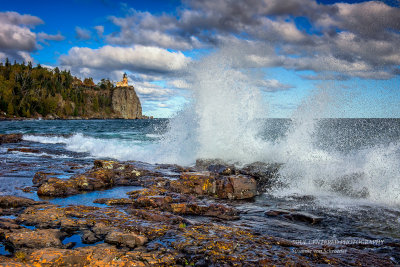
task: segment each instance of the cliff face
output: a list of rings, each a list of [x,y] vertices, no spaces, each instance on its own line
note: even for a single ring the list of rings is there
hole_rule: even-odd
[[[116,115],[124,119],[138,119],[142,118],[142,109],[140,101],[133,87],[131,85],[126,87],[118,87],[113,90],[112,97],[112,108]]]

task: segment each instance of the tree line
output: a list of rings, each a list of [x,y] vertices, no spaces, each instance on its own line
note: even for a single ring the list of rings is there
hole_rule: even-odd
[[[3,116],[12,117],[35,117],[53,115],[61,118],[72,117],[86,117],[100,115],[109,115],[112,111],[111,95],[115,85],[108,79],[103,79],[97,84],[94,83],[92,78],[85,78],[83,81],[72,75],[69,70],[61,70],[57,67],[53,69],[43,67],[39,64],[33,67],[31,62],[25,63],[10,63],[7,57],[4,63],[0,61],[0,111]]]

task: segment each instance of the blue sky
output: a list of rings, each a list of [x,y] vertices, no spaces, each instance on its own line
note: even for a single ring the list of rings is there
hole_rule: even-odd
[[[275,0],[253,1],[215,0],[113,1],[109,0],[31,1],[2,1],[0,8],[0,61],[7,57],[20,61],[32,61],[46,66],[70,69],[73,74],[82,78],[89,76],[95,79],[109,78],[117,82],[123,72],[127,72],[141,99],[144,113],[158,117],[171,117],[189,98],[193,88],[188,68],[209,54],[222,49],[235,49],[240,53],[232,53],[233,68],[244,73],[258,72],[251,80],[263,92],[271,117],[290,117],[302,101],[318,87],[328,87],[338,94],[343,107],[326,115],[344,117],[400,117],[400,9],[398,0],[376,1],[355,1]]]

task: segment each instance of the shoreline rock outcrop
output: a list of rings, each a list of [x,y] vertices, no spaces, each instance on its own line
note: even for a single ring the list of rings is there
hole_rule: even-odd
[[[10,254],[0,256],[0,266],[274,266],[287,265],[291,266],[344,265],[392,266],[395,262],[385,253],[376,254],[367,246],[324,245],[321,249],[315,245],[309,246],[275,236],[257,228],[254,214],[246,214],[239,203],[246,205],[257,197],[259,189],[273,179],[272,170],[258,165],[239,169],[219,163],[196,168],[185,168],[174,165],[153,165],[137,162],[124,162],[96,160],[93,168],[68,179],[55,178],[55,173],[38,172],[32,180],[40,195],[45,192],[44,187],[55,188],[47,191],[47,196],[62,196],[124,185],[139,185],[144,188],[127,192],[125,198],[102,198],[94,201],[99,206],[75,205],[64,206],[18,197],[8,196],[0,197],[0,214],[10,214],[9,218],[0,218],[0,241]],[[289,210],[258,207],[264,219],[270,217],[315,227],[324,223],[321,216]],[[335,253],[309,253],[314,249],[329,251],[340,251]],[[396,248],[385,244],[388,249]]]
[[[126,86],[124,87],[117,87],[113,89],[112,96],[112,108],[117,117],[125,119],[142,119],[142,109],[140,100],[135,91],[133,86]]]

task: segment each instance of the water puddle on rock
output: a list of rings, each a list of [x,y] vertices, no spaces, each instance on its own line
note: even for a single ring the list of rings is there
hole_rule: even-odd
[[[5,244],[0,243],[0,256],[7,256],[12,254],[7,250],[6,249],[4,245]]]
[[[77,234],[75,234],[69,237],[67,237],[61,242],[65,245],[69,243],[74,243],[74,246],[71,248],[76,248],[90,246],[94,246],[98,244],[104,243],[104,241],[100,241],[96,243],[92,244],[88,244],[82,243],[81,235]]]
[[[142,187],[136,186],[125,186],[121,187],[117,187],[106,190],[94,191],[81,194],[74,195],[63,198],[40,198],[40,200],[48,201],[53,204],[64,206],[73,205],[84,205],[91,206],[104,207],[106,204],[101,204],[93,203],[94,200],[101,198],[125,198],[127,197],[126,193],[132,191],[143,189]]]

